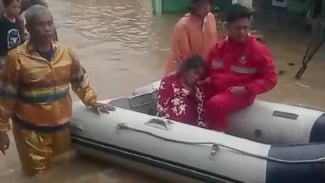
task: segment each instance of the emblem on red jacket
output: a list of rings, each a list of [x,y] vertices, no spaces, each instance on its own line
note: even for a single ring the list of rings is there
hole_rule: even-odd
[[[223,61],[221,60],[215,59],[217,60],[213,60],[212,62],[212,66],[214,69],[218,69],[223,68]]]
[[[247,62],[247,58],[246,55],[243,55],[241,58],[240,56],[239,63],[244,64]]]

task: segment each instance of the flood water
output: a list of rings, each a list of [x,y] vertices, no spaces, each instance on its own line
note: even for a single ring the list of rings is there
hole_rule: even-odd
[[[78,54],[82,63],[90,75],[91,83],[95,87],[100,99],[129,95],[133,89],[158,79],[160,77],[167,59],[172,29],[179,16],[173,15],[155,16],[151,14],[150,0],[48,0],[49,5],[55,19],[60,41],[72,47]],[[315,58],[301,80],[297,81],[293,77],[298,69],[308,41],[308,36],[301,28],[285,23],[268,21],[256,22],[255,26],[264,34],[264,38],[272,50],[277,64],[278,71],[283,74],[279,77],[279,83],[276,89],[260,97],[266,100],[291,104],[299,104],[325,110],[325,98],[324,94],[325,88],[325,57],[324,49]],[[6,180],[7,183],[33,182],[90,183],[125,183],[130,182],[149,183],[158,181],[134,172],[108,164],[100,164],[74,156],[63,157],[63,161],[56,163],[50,172],[40,177],[32,178],[26,178],[22,174],[14,143],[5,156],[0,155],[0,181]]]

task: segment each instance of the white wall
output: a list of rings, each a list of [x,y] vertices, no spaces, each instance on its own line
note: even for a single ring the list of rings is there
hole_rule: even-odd
[[[232,0],[233,5],[234,3],[238,3],[243,5],[251,9],[252,9],[253,0]]]

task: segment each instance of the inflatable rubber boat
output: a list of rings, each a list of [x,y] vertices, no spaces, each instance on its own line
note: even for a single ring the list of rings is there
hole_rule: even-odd
[[[295,106],[260,101],[256,101],[253,105],[231,115],[229,128],[226,134],[156,117],[156,92],[160,82],[155,82],[151,84],[136,90],[131,97],[113,99],[105,101],[117,106],[117,110],[107,115],[97,115],[87,109],[83,104],[79,103],[74,105],[71,123],[72,140],[74,148],[81,153],[111,161],[143,171],[173,182],[181,182],[260,183],[325,183],[325,115],[322,111]]]

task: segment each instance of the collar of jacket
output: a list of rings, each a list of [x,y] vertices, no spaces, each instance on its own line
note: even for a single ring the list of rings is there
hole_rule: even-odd
[[[44,60],[46,59],[42,58],[36,50],[34,46],[32,45],[30,41],[26,41],[24,44],[17,48],[18,53],[19,53],[28,57],[33,57],[35,59],[39,59]],[[52,47],[54,55],[52,56],[56,57],[58,53],[60,56],[59,51],[61,54],[62,50],[61,48],[60,50],[60,44],[57,42],[54,41],[50,44],[52,44]],[[56,60],[55,58],[54,60]]]
[[[26,42],[25,42],[23,46],[27,51],[29,54],[34,54],[32,53],[36,52],[36,50],[33,44],[29,41],[28,41]],[[56,51],[58,47],[58,43],[54,41],[50,44],[52,44],[52,48],[54,52]]]

